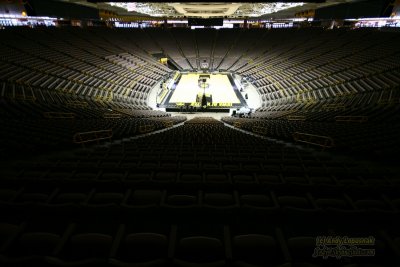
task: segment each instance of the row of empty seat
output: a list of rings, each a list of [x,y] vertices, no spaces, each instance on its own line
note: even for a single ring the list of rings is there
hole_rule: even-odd
[[[153,58],[139,49],[124,36],[120,36],[118,41],[114,40],[110,42],[97,35],[95,31],[88,34],[78,29],[53,29],[49,28],[39,29],[10,28],[1,32],[1,55],[3,68],[0,74],[0,81],[15,84],[33,89],[33,93],[36,97],[44,91],[58,92],[62,94],[79,96],[88,99],[100,99],[109,102],[116,98],[120,102],[128,102],[139,107],[146,106],[148,94],[154,85],[171,72],[168,68],[159,63]],[[118,61],[112,59],[121,57],[131,62],[130,65],[122,64]]]
[[[3,225],[19,233],[14,235],[8,229],[0,260],[5,264],[12,266],[31,265],[36,262],[52,266],[126,266],[130,265],[145,266],[290,266],[300,264],[307,266],[326,266],[358,264],[378,264],[375,266],[391,266],[397,259],[396,226],[399,216],[398,195],[398,177],[396,171],[378,163],[368,163],[317,152],[277,141],[258,137],[239,131],[211,118],[197,118],[162,132],[137,138],[124,139],[118,142],[29,161],[15,161],[2,169],[1,210],[11,217],[2,219]],[[372,247],[376,253],[374,257],[358,257],[324,260],[320,257],[313,257],[317,235],[373,236],[377,240]],[[48,214],[65,219],[51,227],[47,226]],[[36,224],[34,218],[40,222],[42,229],[29,228],[29,224]],[[367,219],[371,222],[368,229],[360,229],[360,225]],[[344,219],[352,223],[339,227],[337,222]],[[138,224],[146,229],[134,226]]]
[[[104,221],[99,222],[91,221],[90,225],[79,222],[67,222],[54,221],[58,224],[44,224],[39,221],[0,224],[2,237],[2,251],[0,257],[0,261],[7,266],[31,266],[28,264],[38,264],[42,266],[198,266],[336,266],[395,266],[390,264],[395,262],[398,239],[387,238],[387,232],[376,228],[370,229],[370,233],[374,235],[373,245],[365,245],[360,248],[373,250],[376,254],[371,256],[361,257],[353,256],[358,264],[351,263],[346,257],[336,258],[330,256],[325,259],[315,253],[316,242],[312,235],[322,233],[326,236],[334,236],[343,232],[340,226],[333,228],[329,225],[322,225],[315,230],[305,231],[300,227],[290,227],[286,225],[277,226],[271,223],[266,223],[268,230],[261,228],[256,224],[241,225],[237,224],[226,225],[222,224],[213,225],[208,223],[170,224],[160,224],[155,222],[144,224],[142,220],[138,219],[120,223]],[[390,265],[383,265],[385,261]]]
[[[51,104],[34,100],[24,101],[12,99],[2,99],[0,111],[2,115],[0,120],[3,126],[3,130],[1,133],[1,141],[2,145],[1,154],[3,158],[13,155],[19,157],[22,150],[23,151],[36,154],[44,151],[70,148],[75,140],[77,134],[83,133],[84,142],[89,141],[97,141],[105,131],[109,131],[106,139],[110,140],[133,136],[150,132],[170,127],[187,119],[180,116],[172,117],[165,112],[149,110],[138,110],[118,105],[83,101],[67,102],[55,104]],[[100,136],[96,136],[97,132]]]

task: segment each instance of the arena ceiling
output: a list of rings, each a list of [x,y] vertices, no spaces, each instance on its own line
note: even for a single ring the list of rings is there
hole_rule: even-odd
[[[199,1],[193,2],[189,1],[171,2],[162,2],[158,0],[152,0],[143,2],[120,0],[59,0],[61,1],[94,7],[104,10],[108,10],[120,15],[142,15],[152,17],[177,18],[197,17],[206,18],[218,17],[233,18],[292,18],[296,12],[314,9],[322,7],[351,2],[364,1],[362,0],[290,0],[270,1],[270,0],[259,2],[248,1],[232,2],[221,1],[217,2],[209,2]]]

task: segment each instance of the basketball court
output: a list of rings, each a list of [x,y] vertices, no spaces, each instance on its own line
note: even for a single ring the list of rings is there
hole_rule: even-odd
[[[208,87],[209,88],[205,89],[206,94],[212,95],[212,99],[214,103],[226,103],[239,104],[241,103],[234,91],[234,89],[229,79],[227,74],[210,74],[210,78],[208,81]],[[204,89],[198,86],[198,81],[201,74],[195,73],[189,73],[185,74],[182,74],[181,78],[174,91],[168,103],[191,103],[196,102],[196,97],[199,93],[203,94]]]

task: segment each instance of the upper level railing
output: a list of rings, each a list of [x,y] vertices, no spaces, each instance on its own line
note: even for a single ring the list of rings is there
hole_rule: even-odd
[[[336,116],[335,119],[336,122],[367,122],[368,120],[368,116]]]
[[[112,129],[106,130],[92,131],[86,132],[82,132],[76,133],[73,137],[73,142],[79,144],[83,144],[91,142],[98,142],[102,140],[109,140],[112,138],[113,134]]]
[[[317,135],[306,133],[295,132],[294,134],[293,132],[293,137],[296,142],[299,142],[314,145],[321,147],[322,147],[323,151],[326,148],[332,148],[335,144],[334,145],[334,141],[331,137],[325,136]]]
[[[45,118],[58,119],[74,119],[76,115],[75,113],[57,112],[45,112],[43,114]]]

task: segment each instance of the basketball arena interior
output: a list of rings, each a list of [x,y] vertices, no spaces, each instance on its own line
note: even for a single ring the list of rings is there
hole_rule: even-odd
[[[210,267],[228,266],[255,267],[297,267],[334,266],[357,267],[400,266],[400,109],[400,0],[331,0],[243,2],[182,2],[178,3],[81,0],[3,0],[0,7],[0,266],[103,266],[138,267],[173,266]]]

